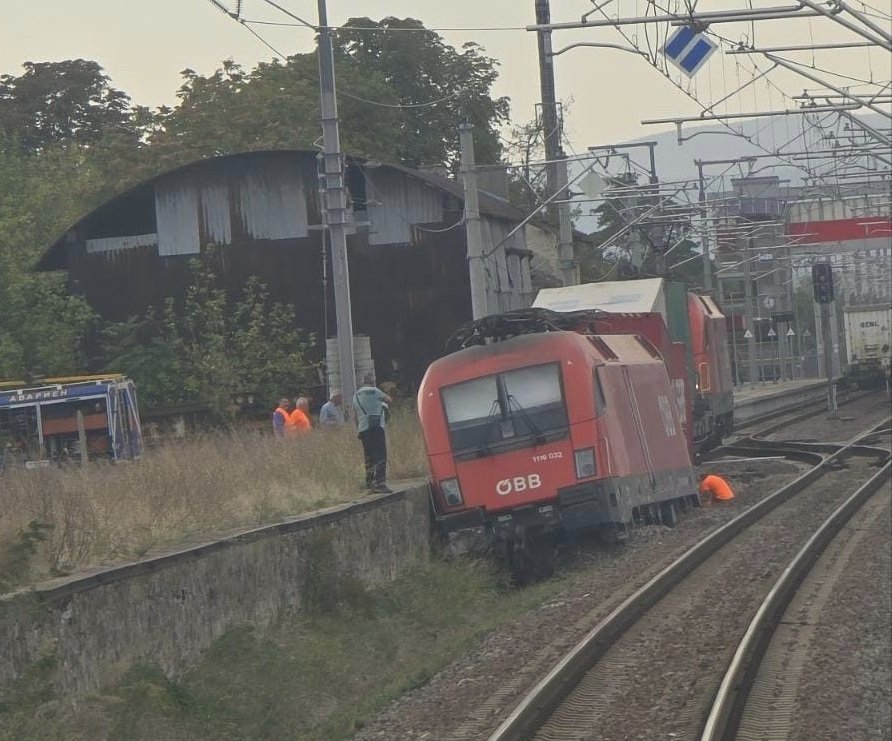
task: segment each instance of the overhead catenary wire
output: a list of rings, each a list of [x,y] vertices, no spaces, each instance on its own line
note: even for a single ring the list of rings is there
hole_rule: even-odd
[[[807,176],[821,178],[820,174],[816,174],[801,164],[786,160],[781,153],[769,149],[759,141],[759,134],[770,126],[768,122],[753,134],[746,134],[743,129],[731,125],[725,121],[718,121],[722,126],[732,133],[743,138],[767,153],[777,156],[778,160],[801,171]],[[681,84],[668,73],[667,66],[664,59],[662,65],[651,62],[652,66],[667,78],[672,84],[704,109],[706,105],[699,100],[695,91]],[[611,19],[602,10],[601,14],[607,22],[631,44],[637,48],[637,43],[626,33],[621,25],[615,19]],[[654,0],[649,0],[655,7],[669,15],[684,20],[684,18],[671,10],[662,6]],[[706,31],[730,46],[739,46],[739,42],[735,43],[710,29]],[[788,94],[768,78],[768,84],[773,86],[784,98],[789,98]],[[761,71],[758,64],[753,63],[754,75]],[[738,80],[738,87],[743,84]],[[723,72],[726,65],[722,65]]]
[[[368,104],[382,107],[398,109],[407,109],[431,107],[453,99],[462,95],[463,91],[458,91],[434,100],[418,103],[393,104],[380,101],[376,101],[352,94],[339,89],[336,94]]]

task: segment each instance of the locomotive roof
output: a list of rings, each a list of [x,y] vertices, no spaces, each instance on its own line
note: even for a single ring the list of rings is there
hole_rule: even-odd
[[[470,346],[434,361],[429,370],[437,377],[439,383],[454,383],[516,367],[523,367],[562,360],[574,360],[581,362],[593,352],[605,363],[616,361],[622,363],[662,363],[660,356],[651,345],[637,335],[587,335],[572,331],[551,331],[519,335],[499,342]]]

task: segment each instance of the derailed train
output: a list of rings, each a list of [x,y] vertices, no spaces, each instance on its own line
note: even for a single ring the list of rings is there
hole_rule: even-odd
[[[621,539],[634,519],[674,521],[677,505],[696,502],[697,481],[692,462],[698,451],[720,442],[734,427],[724,316],[710,300],[658,279],[641,290],[648,311],[605,311],[599,307],[639,308],[643,305],[604,298],[634,295],[636,281],[552,290],[551,305],[562,304],[563,312],[539,307],[487,317],[461,327],[450,342],[451,353],[431,364],[419,389],[418,406],[429,462],[435,518],[453,552],[494,547],[516,571],[528,572],[547,559],[557,536],[581,529],[597,529],[609,537]]]

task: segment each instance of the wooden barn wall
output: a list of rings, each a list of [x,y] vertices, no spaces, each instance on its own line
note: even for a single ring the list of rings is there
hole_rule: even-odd
[[[366,171],[366,192],[369,226],[369,243],[375,245],[406,244],[412,241],[414,224],[440,224],[443,220],[443,193],[416,180],[409,180],[403,173],[382,168],[371,168]]]
[[[323,287],[321,220],[315,157],[312,153],[256,153],[249,156],[208,161],[197,167],[164,176],[96,211],[73,231],[66,247],[71,289],[82,294],[104,319],[119,320],[162,306],[170,296],[181,306],[192,277],[189,264],[205,246],[215,245],[216,272],[231,298],[239,297],[248,278],[255,275],[268,285],[273,299],[295,305],[299,326],[322,338],[335,332],[333,289]],[[409,174],[385,167],[372,167],[365,180],[368,222],[348,237],[353,317],[356,334],[369,334],[379,376],[417,384],[430,361],[441,355],[446,340],[459,324],[470,319],[470,294],[464,229],[452,227],[461,214],[447,192]],[[484,215],[484,231],[491,245],[502,243],[486,261],[489,311],[494,312],[529,305],[529,261],[515,250],[525,248],[524,230],[506,239],[515,223],[504,218]]]
[[[352,235],[349,240],[351,294],[355,333],[372,336],[372,349],[381,378],[401,380],[414,387],[420,379],[430,361],[441,355],[446,339],[459,324],[470,319],[470,295],[463,233],[448,232],[440,235],[418,232],[415,245],[369,245],[365,234]],[[256,241],[250,246],[220,247],[216,269],[222,285],[233,298],[239,296],[249,276],[256,275],[269,286],[272,299],[292,304],[296,311],[299,326],[321,338],[327,313],[330,335],[336,327],[332,284],[324,297],[320,232],[311,232],[306,239]],[[181,305],[192,278],[189,263],[193,255],[174,256],[159,260],[153,247],[142,247],[121,252],[82,254],[71,260],[69,278],[74,289],[84,293],[92,306],[106,319],[119,320],[144,312],[150,306],[161,307],[169,295]]]

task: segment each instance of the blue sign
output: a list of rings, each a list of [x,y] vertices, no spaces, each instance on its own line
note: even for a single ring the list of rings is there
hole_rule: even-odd
[[[10,406],[22,404],[27,405],[58,401],[71,398],[103,395],[107,394],[108,384],[104,383],[76,385],[64,385],[33,388],[27,388],[19,390],[0,392],[0,406]]]
[[[688,76],[693,77],[704,64],[717,48],[717,44],[704,34],[699,32],[691,26],[683,26],[678,28],[668,40],[662,51],[666,58]]]

